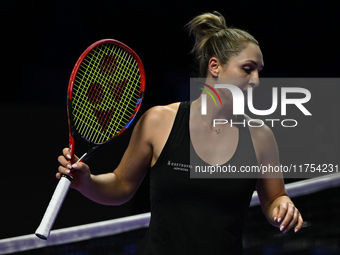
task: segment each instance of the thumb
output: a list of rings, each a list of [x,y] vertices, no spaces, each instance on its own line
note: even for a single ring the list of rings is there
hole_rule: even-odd
[[[73,168],[71,169],[82,170],[86,169],[87,165],[84,163],[80,161],[80,162],[73,163],[71,166]]]

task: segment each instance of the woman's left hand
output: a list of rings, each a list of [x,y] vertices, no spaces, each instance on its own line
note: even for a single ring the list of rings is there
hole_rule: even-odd
[[[287,196],[282,196],[277,198],[275,202],[276,206],[272,211],[272,215],[274,223],[273,225],[279,227],[281,232],[284,233],[288,232],[293,226],[294,228],[294,232],[298,232],[301,228],[303,223],[303,220],[301,215],[299,211],[292,202]]]

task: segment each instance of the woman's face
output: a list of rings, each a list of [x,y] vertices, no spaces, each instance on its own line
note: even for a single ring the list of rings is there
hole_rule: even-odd
[[[220,66],[219,75],[218,73],[218,78],[242,78],[242,83],[247,83],[240,89],[245,89],[244,86],[249,87],[249,86],[256,87],[259,85],[259,73],[262,69],[264,65],[262,53],[259,47],[252,43],[248,43],[245,49],[238,55],[230,58],[228,64]]]

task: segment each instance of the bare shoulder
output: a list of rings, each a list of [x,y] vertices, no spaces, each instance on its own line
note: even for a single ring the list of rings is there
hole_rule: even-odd
[[[169,136],[179,107],[179,103],[173,103],[173,104],[162,106],[158,106],[150,108],[142,117],[139,124],[141,127],[142,132],[142,136],[152,149],[152,156],[151,165],[154,165],[164,147],[167,140]]]
[[[178,102],[167,105],[161,106],[156,106],[149,109],[145,114],[150,118],[157,118],[166,117],[170,117],[177,113],[178,107],[179,107],[179,103]]]
[[[173,121],[176,115],[178,109],[179,103],[175,103],[171,104],[162,106],[156,106],[151,108],[145,112],[141,119],[144,125],[155,125],[160,126],[169,122]]]
[[[145,138],[152,140],[156,139],[165,134],[170,130],[174,121],[179,106],[179,102],[167,105],[161,106],[156,106],[151,108],[145,112],[138,122],[136,126],[137,130],[139,130],[143,134]]]

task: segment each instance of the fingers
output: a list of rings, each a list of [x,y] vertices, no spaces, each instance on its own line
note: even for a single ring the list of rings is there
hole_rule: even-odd
[[[278,216],[280,209],[279,211],[279,207],[275,207],[273,211],[272,216],[274,220],[274,222],[278,222]]]
[[[303,220],[301,215],[298,209],[291,203],[287,201],[286,202],[282,202],[279,206],[274,209],[273,212],[274,221],[276,221],[279,223],[281,223],[279,227],[282,233],[286,233],[292,228],[296,225],[295,229],[294,227],[294,232],[296,232],[300,230],[302,226]]]
[[[59,156],[58,159],[59,163],[61,164],[58,169],[59,173],[57,173],[56,178],[59,179],[60,179],[61,175],[65,174],[66,175],[71,175],[72,172],[76,170],[79,171],[88,170],[88,166],[84,163],[83,162],[79,162],[71,164],[64,156]]]
[[[302,227],[303,223],[303,219],[300,213],[299,214],[298,219],[298,223],[296,227],[295,226],[294,231],[295,233],[299,231]]]
[[[60,165],[56,174],[56,178],[59,179],[64,175],[68,175],[72,178],[72,182],[70,187],[76,189],[81,189],[91,178],[91,174],[90,169],[88,165],[82,162],[77,162],[79,161],[78,157],[74,155],[71,160],[71,157],[70,152],[68,148],[64,148],[63,151],[63,155],[60,155],[58,158]]]
[[[71,160],[71,155],[69,149],[70,148],[64,148],[62,152],[63,152],[64,157],[68,159],[69,160]]]
[[[57,174],[56,172],[56,178],[59,179],[60,179],[62,175],[58,172]]]
[[[56,178],[60,179],[61,175],[71,175],[72,166],[71,165],[63,156],[59,156],[58,160],[60,163],[61,164],[58,169],[59,173],[58,172]]]
[[[284,218],[288,208],[288,202],[283,202],[278,206],[273,209],[273,211],[272,216],[275,222],[280,223],[282,222],[283,218]]]
[[[283,224],[282,220],[284,219],[287,213],[289,205],[289,202],[284,202],[280,204],[280,206],[277,220],[280,224],[282,221],[282,223],[280,227],[281,230]],[[292,213],[291,210],[290,213]]]
[[[290,230],[296,224],[298,220],[298,210],[293,206],[291,206],[288,210],[284,220],[281,225],[280,228],[280,229],[284,234]]]
[[[68,163],[69,165],[69,160],[66,159],[64,155],[63,157],[62,155],[58,157],[58,161],[61,165],[66,167],[67,165]]]
[[[58,159],[60,165],[58,169],[59,172],[56,174],[56,178],[59,179],[60,179],[62,175],[67,175],[71,176],[71,174],[72,170],[77,168],[79,166],[75,167],[72,167],[72,162],[74,162],[79,159],[75,155],[72,160],[72,158],[70,153],[69,148],[64,148],[62,152],[63,152],[63,155],[59,156]],[[74,163],[73,165],[75,165]]]
[[[64,157],[73,163],[78,161],[79,159],[75,154],[73,157],[72,159],[72,157],[70,153],[70,152],[69,148],[65,148],[64,147],[63,152]]]
[[[76,162],[78,163],[75,163],[71,165],[69,163],[68,167],[70,167],[69,169],[79,170],[83,170],[87,168],[87,165],[85,163],[81,162]]]

